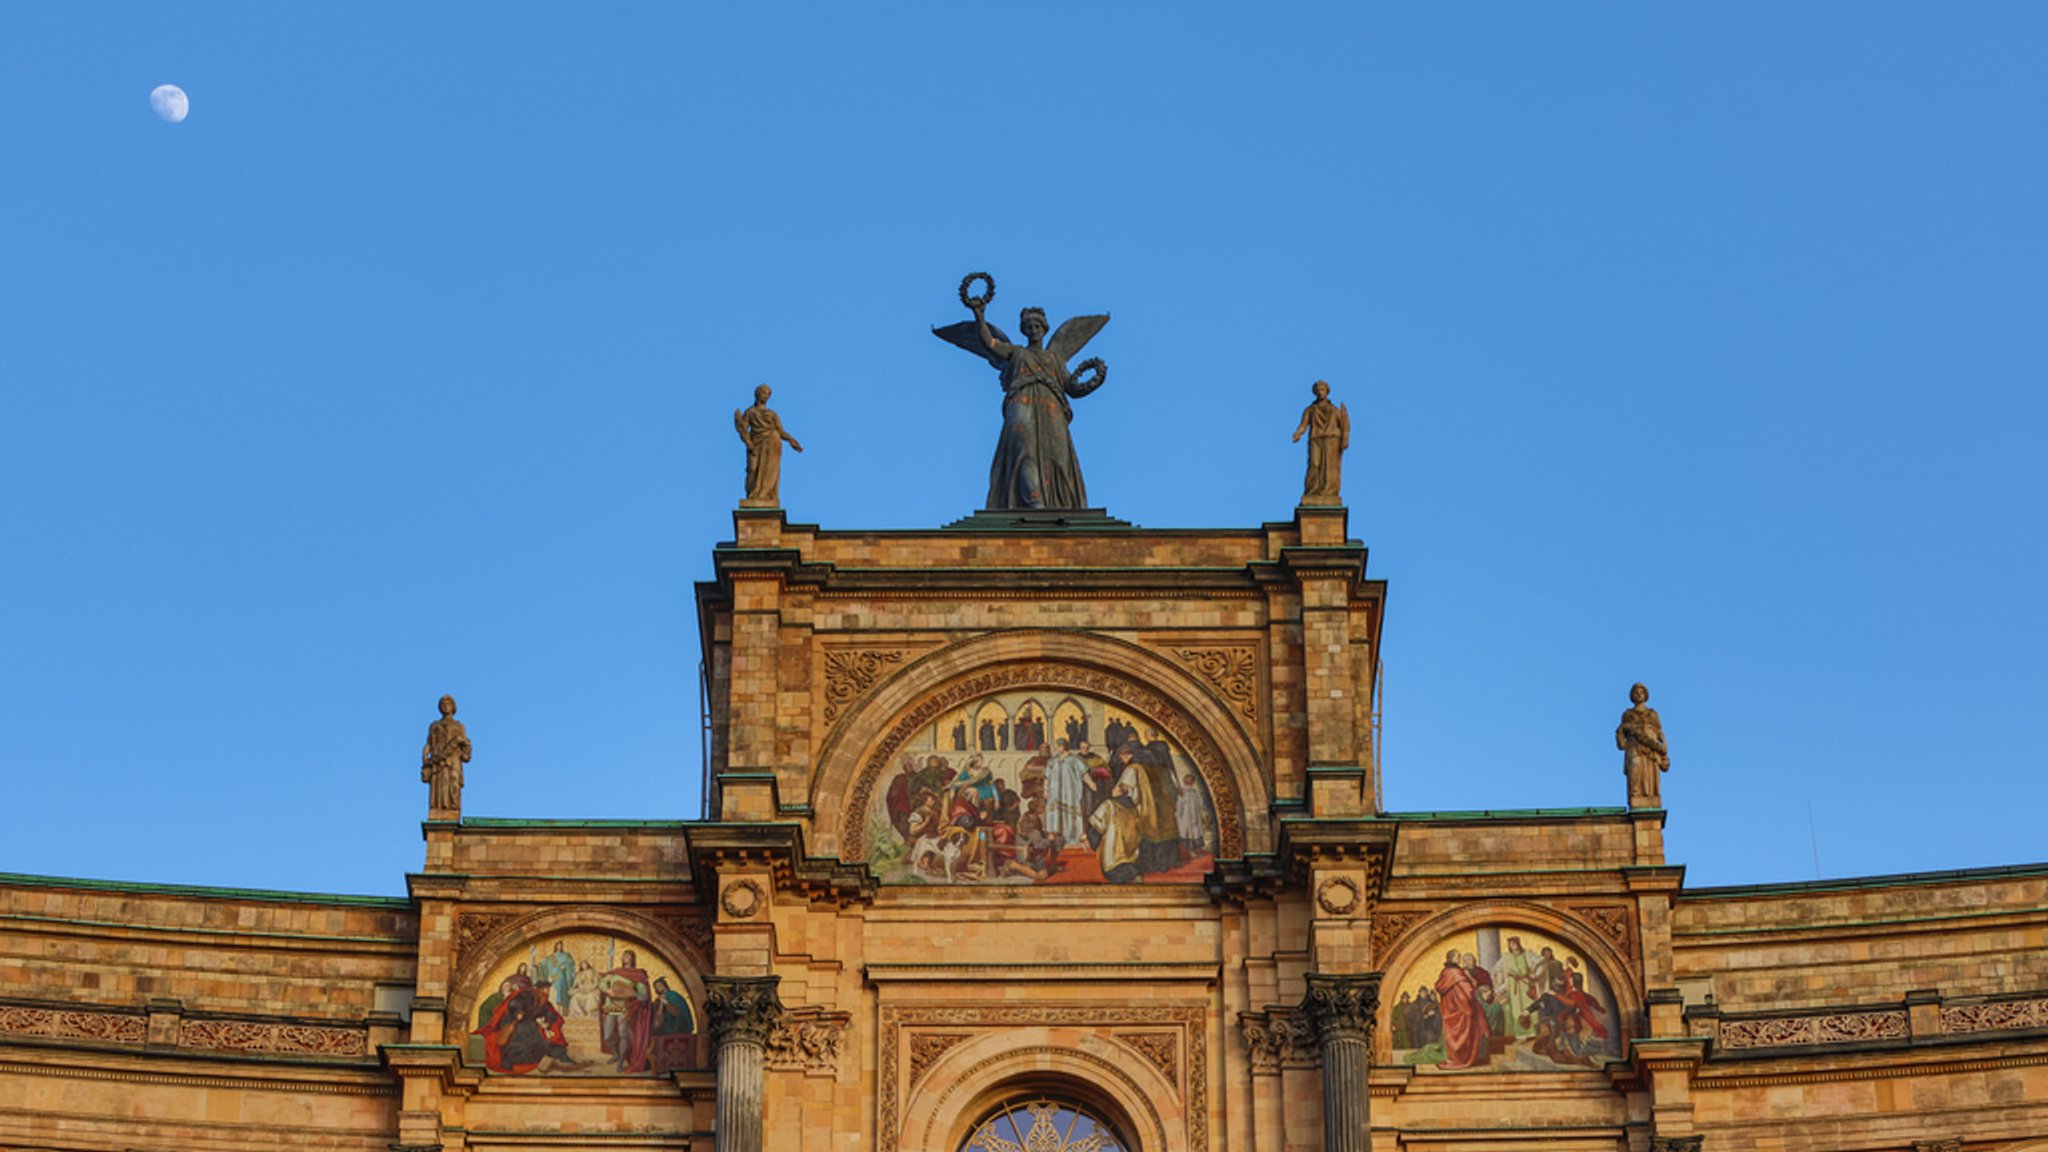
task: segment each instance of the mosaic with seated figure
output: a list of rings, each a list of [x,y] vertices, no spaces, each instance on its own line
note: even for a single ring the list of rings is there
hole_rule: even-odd
[[[1215,811],[1208,787],[1183,749],[1150,720],[1114,703],[1082,695],[1021,689],[980,697],[939,717],[901,746],[895,770],[876,789],[867,815],[872,869],[884,883],[958,884],[1191,883],[1200,881],[1213,864],[1217,842]]]

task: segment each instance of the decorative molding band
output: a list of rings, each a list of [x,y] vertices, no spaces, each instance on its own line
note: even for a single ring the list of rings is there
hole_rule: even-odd
[[[1911,1076],[1943,1076],[2042,1066],[2048,1066],[2048,1054],[2026,1054],[1978,1059],[1876,1063],[1850,1069],[1775,1073],[1723,1073],[1703,1069],[1692,1080],[1693,1091],[1730,1091],[1748,1088],[1855,1082]]]
[[[176,1087],[311,1094],[382,1097],[399,1097],[401,1089],[396,1077],[384,1072],[375,1073],[390,1081],[383,1083],[370,1082],[348,1083],[335,1082],[325,1072],[321,1078],[304,1078],[310,1070],[294,1069],[297,1074],[288,1078],[268,1076],[241,1076],[55,1064],[45,1061],[30,1063],[0,1061],[0,1074],[27,1075]]]
[[[306,1056],[362,1057],[369,1054],[367,1033],[363,1028],[297,1024],[291,1023],[187,1018],[180,1021],[178,1040],[179,1047],[248,1053]]]
[[[148,1028],[147,1015],[137,1012],[82,1008],[47,1008],[0,1005],[0,1034],[62,1040],[79,1040],[121,1044],[141,1044],[147,1040]]]
[[[1909,1015],[1905,1009],[1882,1010],[1748,1019],[1723,1019],[1716,1042],[1718,1047],[1730,1051],[1750,1049],[1824,1045],[1908,1039],[1910,1035]]]
[[[1940,1017],[1943,1031],[1947,1033],[1967,1033],[2034,1028],[2048,1028],[2048,996],[2023,999],[1948,1005],[1941,1006]]]
[[[976,964],[870,963],[863,969],[868,981],[875,983],[904,982],[931,982],[1126,981],[1132,980],[1214,982],[1220,978],[1220,965],[1199,963],[1073,963],[1031,964]]]

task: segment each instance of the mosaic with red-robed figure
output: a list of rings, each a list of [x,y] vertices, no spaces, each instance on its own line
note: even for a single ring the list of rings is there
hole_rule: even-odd
[[[884,883],[956,884],[1191,883],[1200,881],[1214,862],[1218,830],[1210,791],[1184,750],[1151,721],[1116,703],[1061,691],[1019,689],[981,697],[939,717],[902,746],[895,771],[876,788],[868,816],[871,867]]]
[[[478,1000],[465,1046],[469,1059],[495,1073],[518,1075],[658,1075],[698,1065],[697,1015],[681,978],[642,945],[606,934],[570,932],[548,935],[505,957],[484,981],[485,995]]]
[[[1422,955],[1398,981],[1389,981],[1382,993],[1381,1011],[1390,1031],[1393,1060],[1429,1071],[1565,1071],[1598,1068],[1621,1056],[1620,1014],[1608,983],[1582,951],[1546,934],[1519,927],[1489,924],[1444,938]],[[1390,1004],[1385,996],[1395,989],[1399,993]]]

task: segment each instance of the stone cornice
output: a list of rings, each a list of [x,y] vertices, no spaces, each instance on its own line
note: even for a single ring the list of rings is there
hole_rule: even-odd
[[[801,827],[793,823],[751,824],[707,823],[693,826],[688,836],[694,874],[707,902],[716,895],[708,890],[721,869],[736,865],[763,865],[770,869],[777,891],[794,893],[804,899],[838,905],[872,902],[879,885],[866,865],[810,856],[806,851]]]
[[[871,983],[912,982],[1016,982],[1039,981],[1079,982],[1092,981],[1178,981],[1212,983],[1220,979],[1221,967],[1213,963],[1108,963],[1058,962],[1003,964],[978,963],[962,964],[875,963],[864,966],[864,977]]]

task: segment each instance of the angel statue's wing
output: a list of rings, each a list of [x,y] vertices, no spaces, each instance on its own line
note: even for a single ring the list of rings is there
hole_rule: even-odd
[[[1063,363],[1078,353],[1109,321],[1109,314],[1074,317],[1064,322],[1051,337],[1048,347]]]
[[[982,358],[998,368],[1002,367],[1002,362],[991,354],[982,340],[976,322],[969,320],[931,330],[935,336]],[[1013,341],[999,328],[991,322],[988,326],[991,333],[998,341],[1007,344]]]

